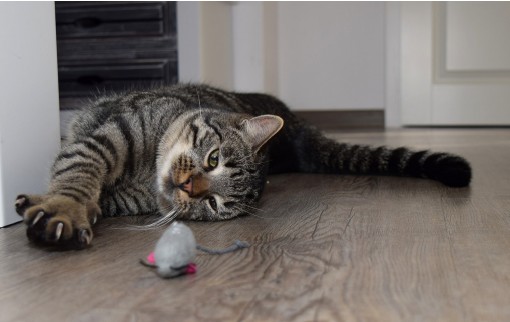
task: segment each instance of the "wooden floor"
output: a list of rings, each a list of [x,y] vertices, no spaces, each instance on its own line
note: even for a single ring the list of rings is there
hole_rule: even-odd
[[[212,247],[228,246],[235,238],[251,242],[251,248],[226,255],[198,255],[198,274],[165,281],[137,262],[150,251],[163,230],[137,231],[125,229],[125,222],[133,223],[134,219],[108,219],[99,224],[92,247],[83,251],[51,252],[31,246],[26,239],[23,225],[16,225],[0,230],[0,321],[357,321],[510,321],[510,129],[479,130],[412,129],[378,132],[335,133],[332,137],[357,143],[385,144],[391,146],[405,145],[459,153],[472,162],[474,177],[471,188],[451,189],[432,181],[404,178],[338,176],[293,174],[272,176],[259,210],[255,215],[217,223],[189,222],[199,242]]]

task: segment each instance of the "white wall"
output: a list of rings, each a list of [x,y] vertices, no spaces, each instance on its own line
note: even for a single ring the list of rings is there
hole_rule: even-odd
[[[280,2],[278,6],[278,65],[280,97],[295,109],[361,109],[384,108],[385,86],[385,2]]]
[[[386,76],[385,83],[385,126],[388,128],[401,127],[401,2],[386,2],[386,13],[385,22],[386,20],[385,62],[386,66],[385,71]]]
[[[232,27],[231,5],[226,2],[177,2],[177,16],[178,42],[179,80],[183,82],[194,82],[199,81],[226,88],[232,88],[233,84]]]
[[[233,47],[234,67],[234,89],[238,91],[250,91],[272,93],[270,94],[279,95],[278,87],[279,83],[278,74],[278,50],[279,46],[278,41],[278,2],[255,2],[239,2],[232,6]]]
[[[260,91],[272,93],[280,97],[294,109],[309,110],[350,109],[383,109],[385,105],[385,32],[386,5],[381,2],[236,2],[215,4],[216,11],[205,8],[203,3],[178,3],[180,65],[185,60],[180,69],[181,80],[208,81],[214,85],[232,84],[226,88],[244,91]],[[188,30],[194,30],[194,41],[190,47],[184,38]],[[209,66],[214,67],[215,78],[204,72]],[[210,48],[215,44],[215,36],[221,40],[214,51]],[[206,61],[195,56],[198,51],[200,55],[211,57]],[[230,19],[232,34],[224,32],[229,24]],[[226,34],[232,36],[230,44],[225,39]],[[190,6],[196,6],[194,13],[190,14]],[[227,56],[232,58],[229,67]],[[214,27],[214,22],[221,27]]]
[[[265,91],[264,74],[264,68],[265,64],[263,52],[265,45],[265,40],[263,30],[264,21],[263,16],[263,4],[259,2],[241,2],[232,6],[233,45],[234,89],[240,91]]]
[[[56,43],[54,6],[53,2],[0,2],[0,83],[0,227],[21,220],[14,210],[15,196],[20,193],[41,193],[46,190],[49,174],[49,169],[60,143]]]

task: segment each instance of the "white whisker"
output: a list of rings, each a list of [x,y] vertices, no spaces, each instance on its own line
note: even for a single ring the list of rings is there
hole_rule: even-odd
[[[157,228],[162,227],[170,223],[177,217],[178,213],[179,213],[177,209],[168,212],[167,214],[151,223],[142,225],[129,225],[124,229],[135,230],[148,230]],[[123,228],[118,228],[121,229]]]
[[[246,205],[242,205],[243,207],[247,207],[254,210],[262,212],[266,212],[266,211],[260,208],[255,207],[251,206],[244,204]]]
[[[238,206],[234,206],[233,208],[240,212],[245,213],[251,216],[253,216],[257,218],[264,219],[277,219],[277,217],[269,217],[256,215],[256,214],[246,209],[240,208],[243,206],[247,206],[245,205],[239,205],[239,208]]]
[[[243,158],[239,159],[239,162],[243,162],[247,160],[249,158],[253,156],[251,155],[247,155]]]
[[[253,165],[261,165],[270,163],[270,161],[262,161],[260,162],[251,162],[248,164]]]
[[[198,87],[195,87],[196,92],[197,94],[199,109],[199,114],[201,118],[202,116],[202,110],[200,98],[199,94]]]

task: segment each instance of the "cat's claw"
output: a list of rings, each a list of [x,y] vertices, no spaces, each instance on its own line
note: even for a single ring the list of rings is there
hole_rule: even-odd
[[[79,242],[84,246],[86,246],[90,244],[92,238],[88,231],[84,229],[79,232]]]
[[[65,225],[61,222],[60,221],[57,225],[55,233],[55,241],[58,241],[60,239],[64,226]]]
[[[34,226],[44,215],[44,213],[45,212],[41,211],[39,212],[38,212],[36,216],[30,225],[30,226]]]
[[[26,198],[22,196],[18,196],[18,199],[16,199],[15,206],[17,208],[19,208],[22,204],[26,202]]]
[[[15,209],[18,214],[22,216],[23,216],[24,210],[29,207],[29,200],[27,196],[25,195],[18,195],[15,202]]]

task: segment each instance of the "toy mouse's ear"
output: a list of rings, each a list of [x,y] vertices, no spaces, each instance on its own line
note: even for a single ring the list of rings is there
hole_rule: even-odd
[[[154,252],[151,252],[147,257],[146,259],[140,259],[140,263],[145,266],[153,268],[157,268],[157,266],[155,262],[154,256]]]
[[[153,268],[157,268],[158,267],[154,264],[149,263],[149,262],[144,259],[140,259],[139,262],[143,265],[147,267]]]

